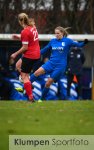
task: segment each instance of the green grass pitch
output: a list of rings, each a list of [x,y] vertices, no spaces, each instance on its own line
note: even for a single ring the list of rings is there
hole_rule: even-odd
[[[19,101],[0,101],[0,150],[8,150],[8,136],[11,135],[94,135],[94,101],[89,101],[85,100],[87,101],[44,101],[41,103],[34,103]]]

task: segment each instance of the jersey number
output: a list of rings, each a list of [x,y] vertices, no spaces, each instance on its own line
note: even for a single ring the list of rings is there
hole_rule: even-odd
[[[33,31],[34,39],[35,42],[38,38],[38,34],[37,31]]]

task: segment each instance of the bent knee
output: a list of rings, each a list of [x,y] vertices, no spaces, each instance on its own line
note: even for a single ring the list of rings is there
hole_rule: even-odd
[[[39,69],[34,72],[34,75],[37,77],[43,74],[45,74],[45,70],[41,67]]]

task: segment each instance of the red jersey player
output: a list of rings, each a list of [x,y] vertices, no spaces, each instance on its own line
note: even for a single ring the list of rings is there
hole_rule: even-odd
[[[16,62],[16,68],[20,74],[21,73],[21,64],[22,64],[22,59],[21,58]],[[30,24],[32,27],[35,27],[35,22],[33,18],[29,18],[29,22],[30,22]],[[15,34],[12,37],[15,40],[16,39],[16,40],[21,40],[21,36]],[[20,81],[22,82],[21,75],[19,76]],[[12,58],[11,58],[12,59]],[[12,60],[13,61],[13,60]]]
[[[22,60],[21,59],[19,60],[21,65],[21,77],[23,81],[25,90],[26,90],[26,94],[28,95],[29,101],[30,99],[33,103],[32,87],[31,83],[29,79],[29,74],[33,68],[34,64],[38,61],[39,61],[40,57],[40,48],[39,43],[38,34],[37,30],[35,26],[32,26],[31,21],[29,19],[27,14],[23,13],[22,13],[18,15],[18,20],[20,25],[24,28],[21,33],[21,37],[22,47],[17,51],[11,55],[11,58],[15,59],[19,54],[22,54]],[[20,62],[22,61],[22,63]]]

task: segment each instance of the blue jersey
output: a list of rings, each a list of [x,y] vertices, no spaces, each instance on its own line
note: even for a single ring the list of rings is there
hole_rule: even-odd
[[[55,38],[50,41],[47,46],[42,49],[41,50],[41,54],[43,54],[49,50],[51,51],[51,53],[50,60],[53,65],[63,65],[61,64],[66,65],[67,61],[67,56],[70,49],[70,47],[74,46],[77,47],[83,47],[85,45],[84,42],[79,42],[73,41],[73,40],[66,37],[63,37],[63,38],[59,40],[60,39]]]
[[[56,38],[52,39],[48,44],[48,45],[41,50],[41,54],[43,54],[49,50],[51,51],[50,61],[49,59],[44,65],[43,63],[42,67],[45,71],[46,73],[50,73],[50,77],[56,81],[62,76],[63,76],[67,66],[67,56],[70,49],[70,47],[74,46],[79,47],[81,47],[85,45],[84,42],[78,42],[74,41],[71,39],[65,37],[61,39],[60,40]]]

